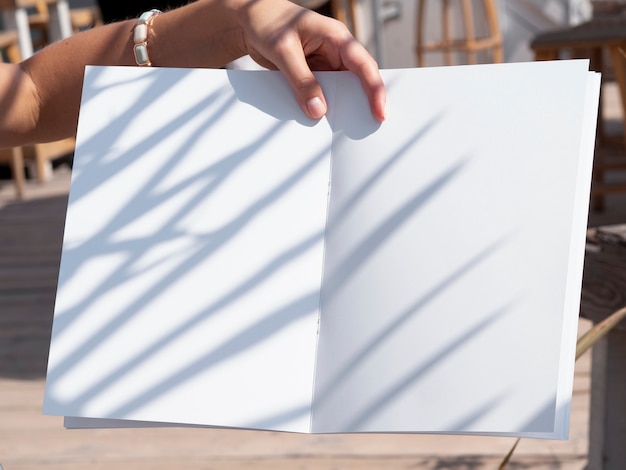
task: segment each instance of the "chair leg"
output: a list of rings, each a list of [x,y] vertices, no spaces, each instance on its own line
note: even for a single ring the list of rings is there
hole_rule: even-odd
[[[445,65],[452,65],[452,56],[451,43],[452,39],[451,34],[451,11],[450,4],[449,0],[442,0],[443,6],[442,18],[442,22],[444,46]]]
[[[19,47],[17,43],[10,45],[6,50],[7,56],[10,62],[13,63],[17,63],[21,62],[21,57]]]
[[[21,147],[13,147],[12,150],[11,166],[13,177],[15,183],[16,193],[17,198],[23,199],[25,194],[25,182],[24,165],[23,152]]]
[[[496,2],[498,0],[483,0],[484,7],[491,37],[496,39],[496,43],[493,48],[493,61],[496,63],[501,63],[504,61],[503,52],[503,43],[499,20]]]
[[[472,5],[472,0],[462,0],[462,5],[465,35],[465,46],[468,64],[475,64],[477,59],[476,54],[475,34],[474,27],[474,21]]]
[[[45,155],[46,144],[35,144],[34,149],[36,178],[39,183],[45,183],[51,179],[52,171],[52,165],[49,157]]]
[[[353,36],[357,38],[360,36],[360,32],[358,10],[358,4],[357,0],[349,0],[349,10],[350,18],[352,26],[352,32]]]
[[[422,67],[425,65],[424,56],[424,38],[425,16],[426,11],[425,10],[426,0],[418,0],[417,8],[416,29],[416,59],[418,67]]]

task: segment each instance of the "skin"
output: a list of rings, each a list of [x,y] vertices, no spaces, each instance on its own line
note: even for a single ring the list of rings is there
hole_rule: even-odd
[[[303,111],[312,119],[319,119],[326,113],[327,105],[321,88],[311,70],[350,70],[358,77],[368,98],[374,118],[382,122],[385,117],[385,89],[375,61],[342,23],[307,10],[285,0],[201,0],[154,17],[148,41],[152,66],[216,68],[247,54],[264,67],[280,70],[286,77]],[[135,20],[130,20],[92,29],[51,45],[19,64],[0,63],[0,147],[10,147],[29,143],[51,141],[75,135],[77,123],[84,65],[135,65],[132,36]]]

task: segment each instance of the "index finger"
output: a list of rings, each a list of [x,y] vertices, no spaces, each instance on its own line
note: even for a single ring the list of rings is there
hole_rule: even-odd
[[[341,58],[345,67],[356,75],[359,79],[368,99],[373,116],[380,122],[384,121],[386,116],[386,90],[376,62],[363,46],[355,39],[351,37],[340,49]]]
[[[296,98],[302,108],[309,117],[315,119],[320,119],[327,111],[327,104],[321,87],[308,65],[300,41],[293,38],[289,38],[275,47],[276,55],[274,62],[278,69],[283,73],[293,90]]]

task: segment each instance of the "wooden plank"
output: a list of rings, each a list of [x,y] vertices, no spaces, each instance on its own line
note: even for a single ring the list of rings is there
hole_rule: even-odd
[[[113,468],[140,470],[170,470],[174,468],[183,468],[187,470],[209,470],[213,469],[228,470],[291,470],[295,468],[302,470],[340,469],[345,470],[378,470],[382,469],[395,470],[450,468],[481,470],[491,470],[498,467],[501,461],[497,458],[469,455],[456,458],[442,457],[427,457],[395,458],[386,456],[382,458],[364,460],[355,458],[330,459],[310,456],[293,456],[270,459],[253,457],[230,459],[198,459],[186,458],[175,461],[169,461],[165,459],[154,459],[149,461],[121,460],[103,462],[90,460],[80,462],[64,462],[60,464],[47,461],[35,461],[20,465],[20,470],[76,470],[88,468],[92,470],[109,470]],[[560,461],[555,458],[533,457],[517,459],[511,468],[531,468],[535,470],[550,470],[556,468],[567,470],[581,470],[585,468],[586,459],[582,456]],[[12,468],[7,461],[7,469]]]
[[[46,311],[51,311],[50,306],[54,305],[55,289],[50,289],[48,290],[25,290],[5,292],[0,295],[0,312],[7,311],[17,306],[28,305],[34,305],[37,307],[37,311],[45,310]]]
[[[14,459],[25,462],[45,456],[48,461],[90,460],[95,458],[99,461],[113,461],[122,458],[130,458],[138,462],[149,461],[159,458],[170,461],[198,458],[211,459],[238,458],[247,456],[254,458],[295,459],[299,456],[322,457],[327,459],[350,458],[361,460],[383,458],[394,458],[441,455],[449,458],[473,455],[500,458],[507,452],[514,440],[495,438],[466,440],[462,436],[382,435],[332,435],[321,438],[315,435],[301,435],[205,429],[187,430],[183,429],[67,430],[58,431],[42,428],[0,432],[1,444]],[[559,445],[539,447],[533,441],[525,441],[520,448],[519,458],[530,456],[544,456],[556,461],[582,457],[585,453],[554,454]],[[464,440],[473,443],[474,447],[463,445],[455,448],[455,442]],[[37,442],[37,447],[30,440]]]
[[[33,284],[46,286],[51,285],[56,288],[56,279],[58,275],[58,263],[50,263],[49,265],[37,266],[22,266],[18,265],[0,266],[0,290],[8,289],[10,285],[21,286],[32,286]]]

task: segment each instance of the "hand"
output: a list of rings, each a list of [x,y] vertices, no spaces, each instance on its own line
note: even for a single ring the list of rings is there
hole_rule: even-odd
[[[338,21],[318,14],[289,2],[278,0],[246,0],[239,9],[242,34],[240,47],[258,63],[267,68],[280,70],[285,75],[295,94],[297,100],[306,114],[313,119],[318,119],[327,113],[327,104],[320,86],[311,70],[348,70],[353,72],[359,79],[368,98],[373,117],[381,122],[385,119],[386,91],[375,61],[366,50],[350,33],[346,26]]]

